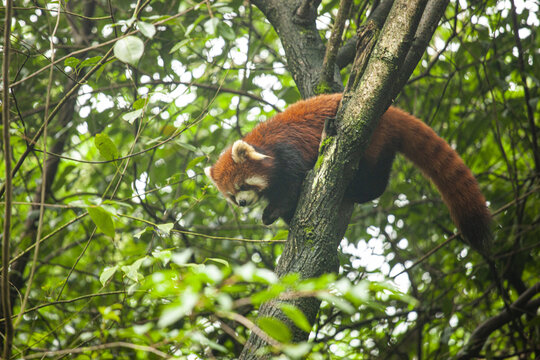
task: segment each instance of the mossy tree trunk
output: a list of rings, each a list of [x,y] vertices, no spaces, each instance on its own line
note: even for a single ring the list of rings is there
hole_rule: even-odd
[[[351,71],[355,76],[351,79],[334,123],[327,126],[327,135],[315,168],[306,179],[295,216],[291,224],[287,243],[276,270],[277,275],[281,277],[289,273],[299,273],[303,279],[337,271],[339,267],[337,247],[345,232],[354,206],[344,198],[345,191],[358,165],[358,161],[379,118],[388,107],[414,69],[410,62],[417,63],[429,40],[446,6],[447,1],[407,0],[395,0],[381,30],[374,21],[366,26],[366,32],[360,35],[362,47],[356,55],[356,60]],[[303,96],[313,95],[318,84],[323,56],[322,42],[315,28],[315,11],[318,1],[253,1],[268,18],[280,36],[285,49],[289,68]],[[293,341],[298,342],[307,340],[309,334],[297,328],[279,309],[280,302],[292,303],[302,311],[313,325],[321,303],[317,298],[307,297],[298,299],[276,300],[264,304],[259,311],[259,317],[275,317],[289,326],[293,334]],[[240,359],[252,359],[267,358],[271,354],[261,355],[256,352],[267,345],[257,334],[252,333],[241,355]],[[298,15],[306,13],[310,15],[302,22],[298,20]],[[334,84],[329,87],[335,90],[340,87]],[[419,52],[419,44],[423,44],[423,49]],[[401,80],[397,87],[395,79]]]

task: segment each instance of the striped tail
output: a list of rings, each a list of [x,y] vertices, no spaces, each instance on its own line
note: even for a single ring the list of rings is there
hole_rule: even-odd
[[[383,115],[377,133],[390,135],[395,146],[427,176],[437,187],[450,211],[452,218],[466,240],[470,245],[483,254],[488,254],[491,240],[491,233],[490,229],[491,215],[486,205],[486,201],[473,174],[460,157],[449,145],[446,141],[439,137],[431,128],[415,117],[401,110],[392,107]]]

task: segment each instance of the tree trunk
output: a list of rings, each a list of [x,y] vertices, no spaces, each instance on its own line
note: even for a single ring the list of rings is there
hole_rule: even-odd
[[[304,185],[295,216],[292,221],[286,246],[276,269],[277,275],[281,277],[289,273],[299,273],[302,278],[316,277],[325,273],[337,271],[339,265],[337,247],[346,230],[353,206],[343,196],[357,166],[361,153],[366,146],[379,118],[386,110],[399,90],[394,84],[396,77],[408,78],[415,66],[405,66],[407,73],[400,69],[405,62],[428,0],[398,0],[394,4],[374,47],[367,47],[366,51],[374,50],[369,54],[356,54],[366,60],[366,65],[356,62],[357,78],[349,81],[354,84],[345,94],[333,126],[327,127],[336,129],[335,133],[327,132],[323,151],[314,170],[310,172]],[[277,300],[262,304],[258,317],[272,316],[282,321],[292,330],[294,343],[307,340],[309,334],[297,328],[279,309],[279,304],[285,302],[296,305],[313,325],[321,302],[315,298],[302,298],[291,300]],[[310,86],[311,77],[296,74],[306,71],[295,67],[299,60],[290,58],[297,53],[286,50],[294,47],[285,43],[296,35],[288,33],[286,37],[282,28],[283,16],[261,9],[268,17],[283,41],[287,54],[287,60],[299,88],[304,89]],[[241,354],[240,359],[270,358],[270,354],[261,355],[256,352],[268,344],[252,332]],[[445,9],[440,6],[438,14],[432,11],[427,15],[432,19],[427,24],[437,23]],[[274,12],[286,5],[272,1]],[[309,89],[301,91],[302,94],[310,93]],[[430,27],[431,35],[436,27]],[[282,21],[272,20],[278,18]]]

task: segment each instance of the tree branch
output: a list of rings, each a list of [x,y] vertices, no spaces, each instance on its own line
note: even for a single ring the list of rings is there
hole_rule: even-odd
[[[313,97],[316,93],[315,88],[322,76],[322,66],[325,50],[324,45],[315,24],[316,16],[316,5],[320,2],[315,0],[276,0],[272,1],[254,0],[251,2],[262,11],[275,29],[283,45],[287,60],[287,66],[303,98]],[[340,79],[339,72],[336,67],[332,83],[327,84],[332,92],[340,92],[344,89]]]
[[[449,2],[449,0],[429,0],[427,4],[414,38],[412,45],[402,66],[399,77],[395,84],[394,96],[398,94],[409,78],[414,69],[420,60],[426,49]]]
[[[341,0],[338,12],[330,38],[326,48],[325,56],[323,62],[322,79],[321,84],[325,85],[332,82],[335,72],[335,64],[338,48],[341,42],[345,23],[350,12],[352,1],[350,0]]]
[[[490,318],[482,323],[475,329],[464,348],[459,351],[456,358],[460,360],[470,359],[477,356],[491,333],[500,328],[514,319],[515,314],[519,313],[520,314],[526,313],[534,315],[540,306],[540,298],[529,301],[533,296],[540,292],[540,282],[538,282],[523,293],[515,302],[510,305],[510,309],[506,309],[502,311],[497,315]]]
[[[339,50],[336,60],[336,65],[341,69],[353,62],[355,58],[357,45],[359,36],[355,35]],[[376,27],[380,29],[385,22],[394,0],[383,0],[381,4],[380,2],[373,10],[367,20],[366,23],[372,22]],[[364,30],[359,29],[359,33]]]

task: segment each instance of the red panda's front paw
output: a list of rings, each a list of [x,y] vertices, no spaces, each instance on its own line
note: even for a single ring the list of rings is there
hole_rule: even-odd
[[[279,210],[270,206],[267,206],[264,210],[262,216],[262,221],[264,225],[269,225],[273,223],[280,217],[280,213]]]

